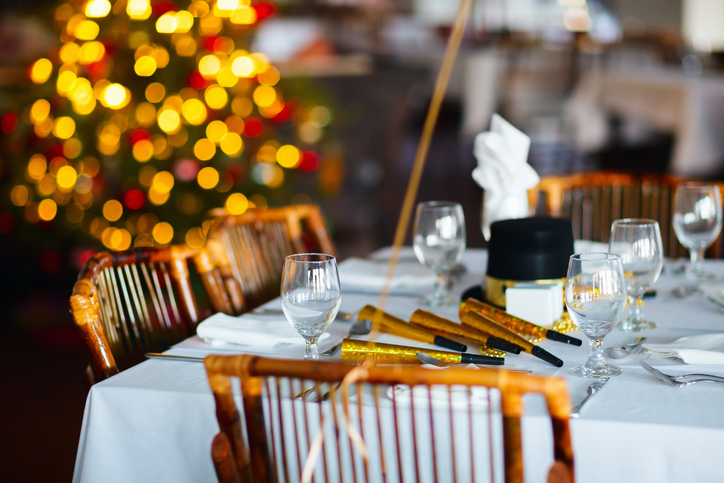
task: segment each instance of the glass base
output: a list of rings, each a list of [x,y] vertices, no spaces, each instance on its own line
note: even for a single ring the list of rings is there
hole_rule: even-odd
[[[432,294],[418,301],[421,305],[429,307],[443,307],[456,306],[460,304],[460,302],[457,298],[447,295],[440,297],[436,297]]]
[[[658,325],[654,322],[643,320],[634,321],[624,320],[616,327],[622,331],[633,332],[639,332],[647,330],[656,329]]]
[[[611,377],[620,375],[623,371],[618,367],[607,364],[605,365],[594,369],[587,367],[584,365],[575,367],[569,371],[569,374],[580,377],[592,378]]]

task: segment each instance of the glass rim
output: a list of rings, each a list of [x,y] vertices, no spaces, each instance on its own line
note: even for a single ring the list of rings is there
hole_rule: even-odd
[[[621,259],[621,255],[615,253],[607,252],[583,252],[579,253],[575,253],[570,256],[570,260],[585,261],[601,261]],[[581,256],[592,256],[594,255],[598,255],[602,256],[598,258],[582,259]]]
[[[622,219],[618,219],[613,221],[612,225],[637,226],[644,226],[659,225],[659,222],[657,220],[642,218],[626,218]]]
[[[446,208],[462,206],[459,202],[449,201],[426,201],[422,202],[419,202],[417,206],[421,207]]]
[[[719,187],[717,183],[701,181],[686,181],[680,183],[676,185],[677,191],[681,188],[693,189],[702,190],[706,190]]]
[[[323,253],[309,252],[311,253],[304,253],[292,254],[285,257],[285,262],[298,263],[326,263],[332,261],[337,261],[335,256]],[[305,260],[300,257],[318,257],[319,259],[311,259]]]

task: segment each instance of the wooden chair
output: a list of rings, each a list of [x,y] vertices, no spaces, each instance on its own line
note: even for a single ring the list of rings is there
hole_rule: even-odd
[[[664,251],[666,257],[677,258],[686,255],[686,251],[677,240],[672,224],[674,195],[678,184],[682,179],[669,175],[646,175],[640,176],[627,173],[613,172],[589,172],[558,176],[543,177],[538,186],[528,191],[531,212],[549,216],[570,218],[573,224],[575,239],[583,239],[608,243],[612,221],[624,218],[649,218],[659,221]]]
[[[229,301],[221,286],[221,278],[204,251],[180,246],[172,246],[164,248],[141,248],[120,252],[101,252],[87,261],[75,283],[70,301],[72,316],[90,352],[91,362],[85,375],[91,384],[111,376],[143,360],[146,352],[161,351],[195,333],[196,324],[211,313],[200,314],[190,277],[189,262],[193,260],[214,311],[232,312]]]
[[[220,431],[212,444],[212,457],[220,481],[300,481],[307,464],[318,481],[355,481],[450,481],[473,481],[472,475],[494,478],[502,473],[507,483],[523,481],[523,464],[521,422],[524,394],[537,393],[545,398],[550,416],[553,439],[553,463],[548,472],[548,482],[574,482],[574,464],[568,420],[571,407],[565,379],[523,375],[495,369],[468,370],[464,369],[432,370],[412,365],[364,367],[331,362],[282,360],[250,355],[212,356],[205,358],[206,370],[216,403],[216,413]],[[239,378],[243,405],[243,422],[234,400],[232,382]],[[300,399],[289,398],[309,387],[315,388],[310,395]],[[504,468],[496,468],[501,452],[504,457]],[[324,390],[341,381],[341,386],[328,393]]]
[[[315,205],[293,205],[289,207],[251,210],[239,215],[227,215],[215,219],[207,237],[207,248],[215,266],[219,268],[234,314],[240,314],[278,296],[284,259],[288,254],[308,252],[320,252],[336,255],[336,249],[330,237],[320,209]]]

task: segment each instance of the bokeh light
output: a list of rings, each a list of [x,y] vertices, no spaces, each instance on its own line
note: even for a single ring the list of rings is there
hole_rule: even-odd
[[[38,204],[37,209],[37,213],[40,219],[45,221],[49,221],[54,219],[57,213],[57,206],[56,202],[51,199],[44,199]]]
[[[166,222],[160,222],[153,227],[152,235],[155,241],[160,244],[163,245],[170,243],[173,238],[174,231],[172,226]]]
[[[194,146],[194,154],[196,158],[202,161],[207,161],[214,157],[216,153],[216,147],[214,143],[207,138],[202,138],[197,141]]]
[[[238,215],[243,213],[247,210],[249,205],[248,200],[246,196],[240,193],[232,193],[227,199],[225,204],[225,208],[228,213],[234,215]]]
[[[111,199],[104,204],[103,209],[103,216],[110,222],[114,222],[120,219],[123,214],[123,207],[121,203],[117,200]]]
[[[219,174],[217,170],[211,167],[205,167],[199,171],[197,177],[197,181],[200,186],[205,189],[212,189],[218,184],[219,180]]]
[[[106,17],[109,13],[111,9],[111,3],[107,0],[91,0],[86,4],[84,13],[87,17],[92,18],[99,18]]]
[[[42,84],[46,82],[50,77],[53,71],[53,66],[49,59],[41,58],[34,63],[30,71],[30,78],[33,83],[38,84]]]

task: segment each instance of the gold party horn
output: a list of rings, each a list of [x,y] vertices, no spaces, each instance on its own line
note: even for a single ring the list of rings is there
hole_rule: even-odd
[[[541,326],[514,316],[500,309],[473,298],[466,298],[460,308],[460,312],[473,310],[479,312],[506,327],[521,335],[532,336],[538,338],[544,338],[577,346],[582,346],[581,340]]]
[[[371,305],[366,305],[359,311],[358,320],[369,319],[373,321],[373,329],[376,330],[405,338],[419,341],[439,346],[451,350],[462,352],[468,351],[466,346],[443,336],[434,334],[414,326]]]
[[[539,346],[535,345],[520,335],[505,327],[479,312],[470,310],[465,312],[461,306],[459,313],[463,324],[507,341],[519,346],[526,352],[530,353],[534,356],[552,364],[557,367],[563,366],[563,361]]]
[[[418,309],[410,316],[410,324],[423,328],[437,334],[455,337],[465,339],[482,345],[481,349],[491,350],[496,352],[501,351],[511,352],[518,355],[521,351],[521,348],[504,340],[479,331],[473,328],[449,320],[423,309]]]
[[[360,363],[371,357],[378,364],[398,364],[402,363],[413,364],[422,364],[416,354],[422,352],[435,358],[452,364],[465,363],[496,365],[504,365],[504,359],[499,357],[492,357],[474,354],[463,353],[425,349],[414,347],[349,339],[343,339],[341,353],[342,360],[347,363]]]

